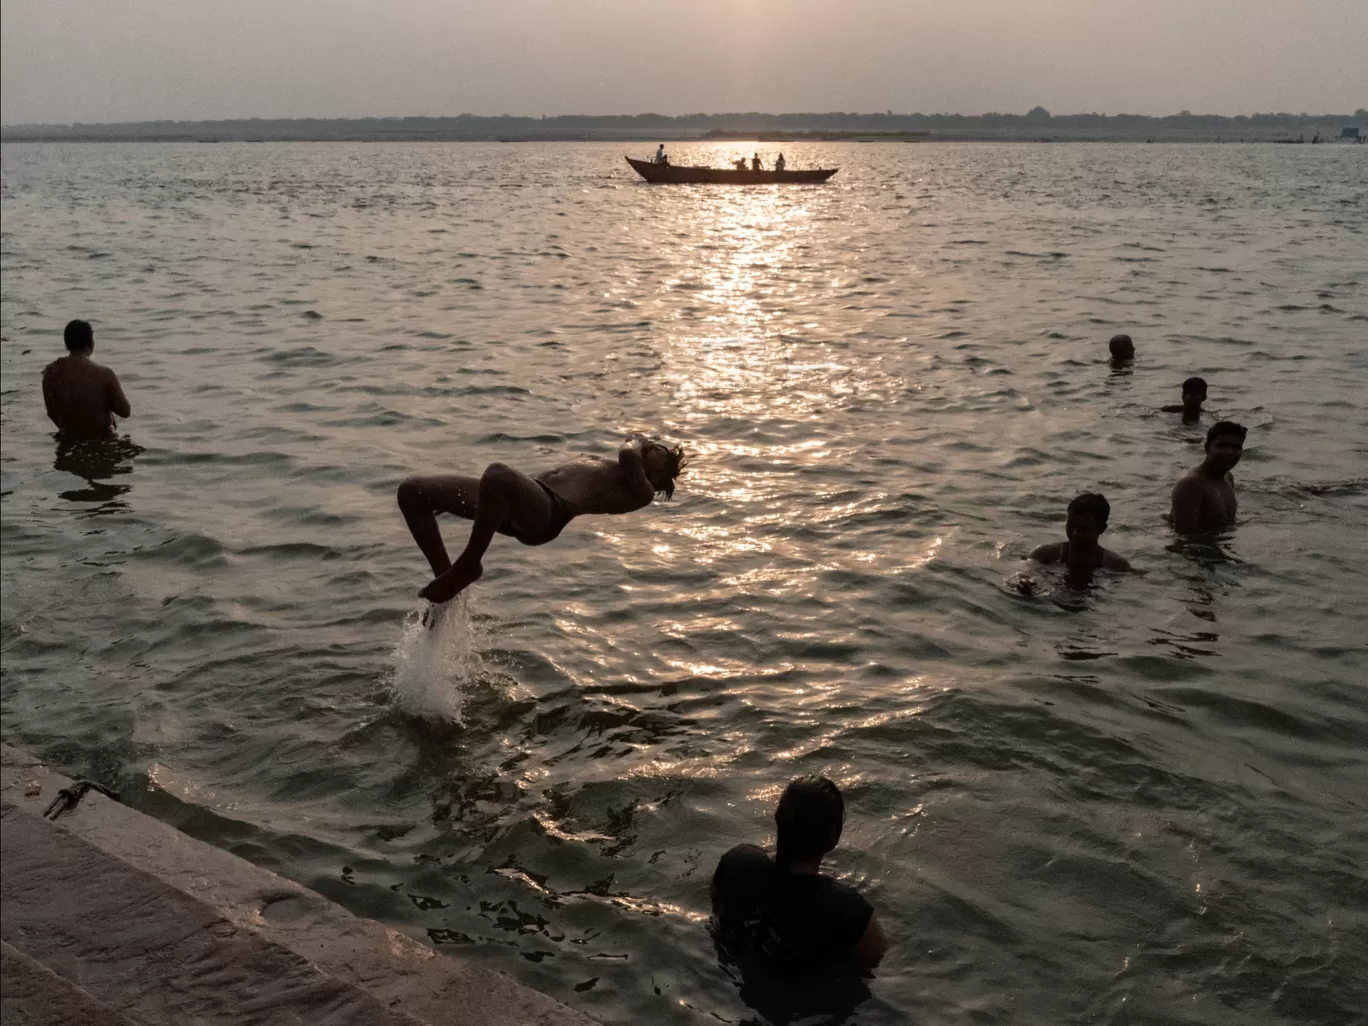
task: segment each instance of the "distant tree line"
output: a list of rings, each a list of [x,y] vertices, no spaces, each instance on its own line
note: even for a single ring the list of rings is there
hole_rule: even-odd
[[[1264,113],[1231,117],[1184,112],[1166,117],[1096,113],[1053,115],[1040,106],[1025,114],[987,113],[978,115],[867,113],[840,112],[779,114],[743,113],[668,116],[653,114],[601,116],[575,115],[540,117],[459,115],[450,117],[401,117],[334,119],[247,119],[208,121],[161,121],[108,124],[20,125],[0,127],[3,141],[191,141],[216,142],[317,141],[410,141],[685,140],[712,136],[903,137],[933,140],[1136,141],[1338,141],[1344,128],[1356,127],[1368,137],[1368,110],[1361,108],[1351,114]]]

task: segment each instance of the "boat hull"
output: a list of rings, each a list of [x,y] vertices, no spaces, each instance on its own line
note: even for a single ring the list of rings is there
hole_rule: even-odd
[[[825,182],[840,169],[760,170],[749,170],[680,166],[637,160],[627,157],[628,164],[647,182],[659,184],[813,184]]]

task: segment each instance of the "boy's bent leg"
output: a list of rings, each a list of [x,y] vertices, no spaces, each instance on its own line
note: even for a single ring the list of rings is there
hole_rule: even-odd
[[[450,569],[440,573],[419,595],[433,602],[445,602],[479,579],[483,574],[482,557],[498,529],[507,522],[521,532],[533,533],[545,529],[553,514],[551,501],[545,490],[538,482],[504,464],[490,464],[479,481],[477,507],[467,545]]]
[[[436,520],[437,513],[447,513],[468,519],[474,519],[478,503],[479,479],[467,476],[443,475],[439,476],[416,476],[405,479],[398,487],[397,502],[412,536],[429,563],[435,577],[450,569],[451,565]]]

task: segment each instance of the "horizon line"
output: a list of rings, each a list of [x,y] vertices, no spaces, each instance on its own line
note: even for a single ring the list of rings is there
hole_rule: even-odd
[[[514,114],[479,114],[468,112],[453,114],[363,114],[336,116],[309,115],[158,118],[127,119],[114,121],[32,121],[0,123],[0,128],[7,129],[172,124],[212,124],[261,121],[369,121],[508,120],[541,121],[608,119],[655,119],[673,121],[702,118],[755,117],[778,118],[811,117],[886,118],[1032,118],[1038,121],[1081,118],[1136,118],[1153,120],[1218,118],[1225,120],[1249,119],[1259,117],[1312,119],[1358,119],[1368,111],[1361,107],[1352,112],[1321,112],[1261,111],[1244,114],[1197,113],[1187,110],[1165,114],[1112,113],[1084,111],[1056,114],[1038,106],[1026,112],[990,111],[972,114],[946,112],[842,111],[789,111],[785,112],[751,111],[693,112],[682,114],[662,114],[653,112],[599,114],[578,113],[550,115]]]

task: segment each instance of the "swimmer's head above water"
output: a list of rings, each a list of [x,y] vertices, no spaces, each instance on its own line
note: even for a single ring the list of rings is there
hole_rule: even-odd
[[[795,862],[814,866],[839,843],[844,823],[844,801],[836,785],[824,776],[809,776],[794,779],[782,794],[775,815],[777,831],[776,844],[776,865],[790,868]]]
[[[1224,475],[1240,462],[1247,431],[1246,427],[1231,421],[1221,421],[1212,426],[1207,433],[1205,444],[1206,459],[1203,466],[1216,473]]]
[[[1106,529],[1110,513],[1110,505],[1101,493],[1081,493],[1070,502],[1067,509],[1065,532],[1071,546],[1081,550],[1090,550],[1097,546],[1100,536]]]
[[[1135,346],[1129,334],[1117,334],[1110,339],[1108,345],[1111,360],[1113,364],[1120,364],[1132,361],[1135,354]]]

